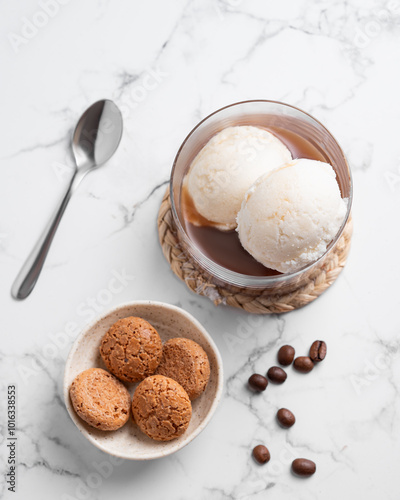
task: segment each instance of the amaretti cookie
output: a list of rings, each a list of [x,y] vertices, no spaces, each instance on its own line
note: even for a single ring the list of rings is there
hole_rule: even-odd
[[[120,320],[113,324],[103,338],[100,347],[100,354],[109,371],[120,379],[127,382],[137,382],[154,373],[160,362],[162,353],[162,342],[156,330],[146,320],[136,317],[127,317]]]
[[[191,419],[192,409],[190,400],[186,392],[180,384],[174,380],[160,375],[155,375],[147,378],[139,384],[133,396],[132,405],[132,411],[133,417],[137,425],[146,435],[155,440],[160,441],[169,441],[182,435],[186,430]]]
[[[78,416],[90,425],[95,428],[107,431],[112,431],[118,429],[124,425],[129,418],[131,400],[128,390],[116,377],[104,370],[99,368],[91,368],[79,374],[72,383],[69,391],[72,404]]]
[[[192,340],[185,338],[174,338],[169,340],[164,344],[162,358],[156,373],[162,375],[169,377],[175,380],[185,389],[191,400],[197,398],[206,388],[210,375],[210,366],[207,354],[199,344]]]

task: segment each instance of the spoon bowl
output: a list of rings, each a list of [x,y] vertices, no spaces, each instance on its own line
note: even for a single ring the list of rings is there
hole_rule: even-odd
[[[90,106],[82,115],[74,131],[72,141],[72,149],[78,169],[82,167],[86,167],[93,168],[101,165],[110,159],[115,152],[121,140],[123,125],[121,112],[112,100],[101,100]]]

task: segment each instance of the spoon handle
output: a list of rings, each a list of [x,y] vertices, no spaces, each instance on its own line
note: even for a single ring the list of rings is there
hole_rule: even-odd
[[[64,197],[49,222],[21,269],[12,286],[11,293],[14,299],[23,300],[30,294],[34,287],[40,274],[53,239],[63,214],[71,197],[75,181],[77,180],[76,175],[74,175]]]

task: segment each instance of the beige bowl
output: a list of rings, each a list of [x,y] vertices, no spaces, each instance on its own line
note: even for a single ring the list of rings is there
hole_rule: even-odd
[[[82,434],[93,444],[105,452],[121,458],[135,460],[148,460],[163,457],[173,453],[182,448],[195,438],[206,426],[214,413],[222,394],[223,382],[222,361],[217,348],[211,337],[198,321],[185,311],[177,307],[163,303],[146,301],[138,301],[122,305],[110,311],[84,330],[74,342],[66,363],[63,388],[66,407],[72,419]],[[188,428],[182,436],[169,442],[160,442],[150,439],[138,429],[132,418],[120,430],[109,432],[101,431],[90,426],[76,415],[71,403],[69,395],[69,389],[72,382],[79,373],[91,367],[106,368],[99,354],[99,346],[103,336],[113,323],[120,319],[129,316],[136,316],[144,318],[156,328],[163,342],[174,337],[185,337],[193,340],[200,344],[206,352],[209,358],[211,371],[209,383],[204,393],[192,402],[192,417]],[[137,384],[126,384],[132,396]]]

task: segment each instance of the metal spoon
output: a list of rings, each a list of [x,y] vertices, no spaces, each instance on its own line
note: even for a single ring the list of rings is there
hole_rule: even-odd
[[[16,299],[25,299],[33,290],[41,271],[54,236],[62,216],[73,193],[87,173],[109,160],[115,152],[121,140],[123,124],[121,112],[111,100],[102,100],[95,103],[86,110],[78,122],[73,135],[72,144],[72,150],[75,158],[76,166],[70,184],[64,197],[19,273],[12,287],[11,294]]]

